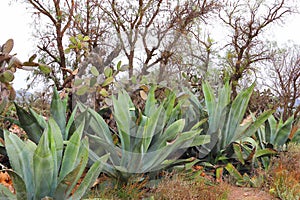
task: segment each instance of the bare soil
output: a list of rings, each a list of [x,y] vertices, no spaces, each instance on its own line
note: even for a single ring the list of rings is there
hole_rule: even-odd
[[[229,186],[228,199],[229,200],[277,200],[279,199],[274,197],[266,191],[261,190],[256,188],[240,187],[234,186]]]

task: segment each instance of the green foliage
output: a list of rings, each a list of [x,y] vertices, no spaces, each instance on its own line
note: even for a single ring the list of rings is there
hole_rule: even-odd
[[[29,109],[29,112],[15,104],[20,124],[27,134],[29,139],[36,143],[38,143],[42,135],[44,130],[46,127],[46,122],[43,116],[36,113],[33,109]],[[72,133],[71,133],[70,129],[74,121],[74,116],[77,110],[76,108],[74,109],[68,122],[67,121],[66,110],[67,112],[67,98],[63,100],[60,97],[55,87],[51,103],[50,111],[51,115],[55,121],[58,125],[62,134],[63,139],[66,140],[70,137]]]
[[[12,170],[7,170],[12,178],[16,193],[15,199],[37,199],[35,200],[41,199],[47,196],[56,199],[80,199],[95,180],[99,174],[103,165],[108,158],[108,154],[102,157],[92,165],[82,181],[79,187],[74,191],[75,186],[82,175],[88,162],[88,154],[89,146],[87,137],[81,140],[85,121],[79,126],[66,144],[65,148],[60,128],[55,121],[51,118],[48,123],[38,144],[38,146],[29,140],[23,142],[17,135],[5,131],[4,133],[6,148],[12,168]]]
[[[261,126],[257,131],[255,135],[258,143],[257,148],[258,151],[274,151],[274,153],[273,154],[284,149],[288,143],[290,134],[291,134],[293,121],[294,121],[293,117],[288,118],[284,123],[281,118],[278,122],[276,120],[272,114],[265,123],[261,125]],[[270,157],[266,157],[264,156],[260,159],[264,167],[264,168],[268,169],[269,167],[270,161]]]
[[[227,149],[232,143],[237,142],[238,145],[245,139],[253,135],[262,124],[266,121],[273,111],[267,111],[260,115],[254,122],[250,121],[251,122],[242,123],[247,107],[254,85],[240,92],[238,96],[232,101],[230,99],[231,90],[230,86],[227,82],[218,92],[218,96],[215,96],[214,92],[210,86],[206,81],[203,85],[203,89],[208,116],[208,124],[209,126],[206,134],[211,136],[211,141],[209,144],[203,145],[200,151],[200,158],[210,154],[211,157],[215,157]]]
[[[200,145],[209,142],[209,136],[200,135],[201,131],[198,124],[188,130],[184,130],[185,124],[185,120],[180,117],[180,112],[183,101],[175,103],[176,97],[174,93],[170,93],[165,100],[160,105],[154,96],[155,87],[152,87],[149,92],[144,110],[136,109],[129,96],[125,91],[120,92],[117,98],[113,96],[114,115],[117,125],[118,131],[117,135],[120,141],[115,144],[112,134],[108,126],[100,115],[95,111],[88,109],[89,128],[88,132],[91,141],[96,143],[92,146],[91,144],[91,159],[97,161],[99,156],[108,152],[111,155],[109,164],[105,166],[105,171],[111,176],[123,181],[125,181],[134,174],[141,174],[158,170],[185,162],[185,160],[181,160],[171,159],[178,153],[177,157],[181,155],[180,150],[184,151],[187,147]]]
[[[261,174],[256,175],[258,176],[253,175],[253,177],[248,177],[250,176],[246,173],[243,174],[243,175],[230,163],[226,163],[228,164],[224,167],[235,180],[236,181],[235,184],[239,186],[257,187],[261,187],[264,182],[264,176]]]
[[[116,76],[123,70],[120,66],[121,66],[121,62],[119,62],[116,67],[116,71],[113,67],[109,66],[108,66],[104,68],[103,73],[100,73],[96,66],[91,66],[90,69],[90,73],[88,77],[76,77],[74,83],[76,94],[76,95],[81,96],[88,95],[94,93],[97,95],[96,99],[102,99],[101,103],[108,104],[106,100],[111,97],[112,92],[109,88],[114,85]],[[112,105],[107,105],[110,106]]]
[[[16,95],[11,83],[14,79],[14,73],[15,73],[17,69],[21,69],[25,66],[29,66],[38,67],[41,72],[47,74],[51,73],[51,68],[48,66],[44,64],[32,62],[36,58],[36,54],[30,57],[28,62],[22,62],[17,58],[13,55],[10,55],[11,52],[14,46],[14,42],[13,39],[9,39],[1,46],[0,47],[0,80],[1,88],[0,92],[1,92],[2,99],[8,98],[12,100],[14,99]],[[3,103],[2,101],[1,99],[1,103]]]
[[[273,146],[276,149],[282,149],[285,144],[287,144],[292,128],[292,123],[293,125],[294,120],[293,116],[287,119],[284,123],[282,119],[281,119],[277,122],[273,115],[271,115],[266,122],[266,123],[259,128],[256,134],[257,139],[258,138],[261,148],[264,148],[269,145]]]

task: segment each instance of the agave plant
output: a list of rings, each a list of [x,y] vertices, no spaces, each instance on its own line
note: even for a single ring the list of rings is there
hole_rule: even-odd
[[[272,115],[273,111],[267,111],[261,114],[255,121],[250,121],[242,124],[250,97],[254,87],[254,84],[248,88],[240,92],[238,96],[232,101],[230,100],[231,88],[228,82],[218,91],[218,96],[215,96],[213,91],[209,84],[206,81],[203,85],[203,89],[205,100],[205,104],[207,109],[208,115],[208,129],[206,134],[211,136],[211,140],[209,144],[202,145],[199,149],[200,156],[198,157],[203,158],[209,154],[213,157],[219,155],[234,143],[240,144],[243,141],[253,135],[264,122]]]
[[[7,170],[12,178],[16,194],[10,193],[8,189],[2,186],[0,187],[1,193],[11,199],[18,199],[39,200],[45,197],[48,199],[80,199],[85,193],[99,174],[104,164],[108,159],[108,155],[99,158],[90,168],[78,187],[77,184],[83,174],[88,161],[88,152],[89,146],[87,137],[81,140],[84,127],[83,121],[71,137],[64,149],[64,142],[61,131],[55,120],[51,118],[47,124],[38,144],[38,145],[29,140],[23,142],[17,135],[4,131],[5,142],[7,151],[12,168],[12,170]]]
[[[292,126],[294,121],[293,115],[285,121],[284,123],[282,119],[281,119],[277,122],[274,116],[272,114],[265,123],[258,130],[256,134],[257,139],[258,137],[259,143],[261,148],[266,148],[267,146],[271,146],[271,148],[274,148],[279,150],[282,149],[285,144],[287,144],[290,135],[292,130]]]
[[[54,87],[53,95],[50,108],[50,112],[51,116],[59,126],[63,139],[66,140],[71,136],[73,131],[72,127],[74,120],[75,115],[77,111],[77,107],[75,107],[68,121],[67,120],[67,105],[68,99],[66,98],[62,100],[57,91]],[[38,143],[47,125],[45,118],[34,111],[33,109],[29,108],[29,112],[19,106],[15,103],[17,114],[19,120],[18,122],[25,131],[29,139],[36,143]]]
[[[184,130],[185,126],[185,119],[180,118],[182,102],[176,102],[176,94],[170,93],[163,103],[160,104],[156,101],[154,92],[156,87],[152,87],[149,92],[144,109],[142,110],[136,109],[130,97],[127,92],[123,91],[119,93],[117,98],[113,96],[113,112],[117,125],[119,142],[115,143],[111,132],[108,126],[100,115],[91,109],[88,109],[89,128],[87,129],[89,140],[95,144],[91,146],[91,152],[90,156],[93,161],[97,161],[102,154],[109,153],[111,155],[107,164],[104,169],[106,173],[113,177],[117,178],[122,181],[126,181],[132,174],[142,174],[158,170],[184,162],[189,160],[176,159],[189,147],[199,145],[209,142],[209,136],[200,135],[201,131],[199,126],[204,122],[200,121],[188,130]]]
[[[284,123],[282,119],[281,120],[280,118],[278,122],[272,114],[268,119],[257,131],[255,135],[258,141],[258,149],[261,150],[272,150],[276,153],[278,151],[284,150],[289,140],[294,138],[289,138],[292,132],[294,119],[293,116],[292,116],[285,121]],[[261,161],[264,167],[267,168],[269,167],[270,159],[269,157],[263,157],[262,156]]]

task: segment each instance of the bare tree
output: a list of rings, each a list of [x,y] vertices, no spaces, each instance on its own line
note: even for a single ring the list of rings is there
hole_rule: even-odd
[[[158,82],[164,78],[167,65],[173,55],[176,51],[176,46],[182,37],[185,37],[193,25],[195,19],[202,19],[211,12],[218,6],[217,1],[201,1],[197,0],[189,1],[174,1],[152,0],[126,1],[121,1],[113,0],[111,1],[107,1],[102,8],[106,13],[114,27],[122,48],[122,51],[125,55],[128,61],[128,75],[130,79],[133,76],[134,72],[135,59],[140,61],[140,71],[142,75],[148,74],[151,69],[155,68],[159,70]],[[145,56],[139,57],[138,54],[141,54]]]
[[[283,20],[285,16],[293,12],[293,7],[288,5],[288,3],[284,0],[266,1],[256,0],[232,1],[228,0],[226,4],[225,8],[221,10],[219,16],[223,23],[228,27],[231,32],[230,36],[231,42],[226,45],[227,52],[226,63],[229,69],[229,80],[232,85],[233,97],[237,96],[237,89],[240,80],[244,78],[251,71],[255,72],[255,63],[257,63],[270,59],[270,53],[261,36],[264,31],[274,23]]]
[[[292,47],[288,47],[283,50],[277,51],[277,53],[270,61],[271,65],[270,70],[269,77],[272,83],[270,86],[275,93],[279,99],[279,106],[282,110],[282,116],[284,121],[290,116],[294,115],[294,119],[295,118],[299,117],[300,110],[300,106],[299,101],[297,105],[297,103],[300,99],[300,46],[295,45]]]
[[[109,25],[103,16],[103,12],[99,7],[101,0],[89,0],[85,1],[73,0],[52,0],[48,1],[34,0],[22,0],[27,3],[32,10],[34,17],[34,35],[38,40],[37,42],[39,61],[51,66],[52,72],[46,76],[46,80],[52,80],[54,84],[59,90],[70,87],[77,71],[84,71],[88,63],[91,63],[99,69],[103,69],[103,66],[111,63],[114,58],[118,56],[120,49],[118,45],[108,45],[107,41],[111,41],[109,37],[111,33],[109,29]],[[86,60],[85,64],[81,63]]]

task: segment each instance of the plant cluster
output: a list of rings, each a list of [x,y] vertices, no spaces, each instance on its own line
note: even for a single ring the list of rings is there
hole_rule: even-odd
[[[289,141],[300,133],[294,129],[292,117],[285,121],[275,119],[272,110],[264,112],[258,116],[250,115],[244,118],[254,85],[242,90],[232,101],[230,97],[232,87],[227,83],[217,91],[214,91],[208,82],[202,82],[202,89],[204,98],[202,102],[194,94],[187,92],[178,96],[172,90],[163,90],[154,85],[141,93],[145,101],[141,107],[135,99],[124,90],[112,96],[112,116],[115,121],[114,127],[110,126],[100,114],[93,109],[79,102],[67,117],[68,99],[61,99],[55,88],[50,108],[51,115],[46,119],[32,109],[28,111],[15,104],[18,117],[17,123],[26,131],[27,138],[23,139],[3,129],[3,146],[9,158],[12,169],[2,169],[9,173],[12,178],[16,194],[12,194],[6,187],[1,187],[2,193],[11,198],[18,199],[25,195],[28,199],[53,198],[63,198],[76,199],[83,196],[99,175],[101,171],[118,182],[115,196],[120,197],[126,193],[120,189],[132,188],[127,184],[133,180],[132,185],[141,186],[138,191],[133,191],[132,195],[145,195],[138,192],[148,185],[147,176],[153,182],[163,170],[184,168],[189,169],[195,164],[205,166],[205,170],[211,170],[213,177],[220,181],[228,174],[235,179],[236,184],[243,186],[262,186],[264,176],[252,176],[254,169],[261,166],[265,169],[269,169],[271,156],[284,150]],[[215,188],[194,180],[177,179],[175,175],[171,180],[165,179],[168,183],[187,191],[178,195],[188,195],[192,198],[202,197],[213,198],[211,192],[205,193],[204,189],[210,190]],[[274,187],[276,192],[280,192],[282,183],[286,181],[287,173],[276,173],[274,177]],[[200,193],[192,189],[191,184],[203,189]],[[158,185],[157,191],[164,192],[164,188]],[[156,198],[166,198],[162,195]],[[226,193],[220,192],[221,197]],[[139,175],[140,179],[133,179]]]

